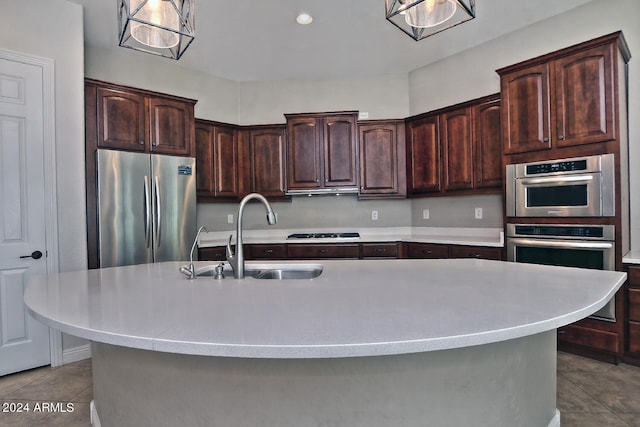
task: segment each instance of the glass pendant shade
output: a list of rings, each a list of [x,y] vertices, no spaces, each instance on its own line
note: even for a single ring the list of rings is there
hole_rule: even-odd
[[[386,19],[416,40],[420,40],[469,20],[475,18],[475,0],[386,0]]]
[[[120,32],[120,46],[175,59],[179,59],[194,38],[194,0],[118,0]]]

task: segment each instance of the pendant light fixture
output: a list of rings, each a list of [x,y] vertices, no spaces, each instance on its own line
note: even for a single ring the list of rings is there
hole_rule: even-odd
[[[118,0],[119,28],[119,45],[125,47],[178,60],[194,39],[194,0]]]
[[[416,40],[420,40],[469,20],[475,18],[475,0],[386,0],[386,19]]]

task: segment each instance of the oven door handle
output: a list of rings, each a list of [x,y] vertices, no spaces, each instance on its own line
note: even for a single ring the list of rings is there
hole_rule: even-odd
[[[564,240],[560,241],[522,238],[510,238],[509,241],[515,245],[523,245],[535,247],[569,248],[580,249],[611,249],[615,246],[613,242],[588,242],[580,241],[580,242]]]
[[[532,185],[554,183],[561,184],[565,183],[586,182],[591,181],[595,178],[593,175],[584,174],[580,175],[576,175],[563,177],[550,177],[528,178],[523,178],[520,180],[523,185]]]

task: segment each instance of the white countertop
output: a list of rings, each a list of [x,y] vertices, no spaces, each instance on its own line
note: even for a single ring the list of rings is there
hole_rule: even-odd
[[[626,273],[470,259],[440,259],[436,260],[323,260],[324,271],[319,277],[309,280],[258,280],[253,278],[216,280],[210,277],[187,280],[178,270],[181,262],[173,262],[64,273],[33,277],[25,290],[25,302],[32,316],[46,324],[69,334],[104,343],[167,352],[201,355],[258,358],[325,358],[397,354],[457,348],[496,342],[548,331],[584,318],[604,306],[624,282]],[[199,267],[211,264],[198,261]],[[227,265],[227,275],[233,276]]]
[[[378,228],[352,228],[344,229],[340,228],[322,229],[272,229],[268,228],[257,230],[243,230],[243,243],[253,244],[310,243],[397,242],[436,243],[478,246],[499,247],[504,247],[504,234],[502,228],[465,228],[443,227],[382,227]],[[202,248],[206,247],[225,246],[230,235],[233,234],[235,243],[235,229],[230,231],[208,232],[201,233],[198,246]],[[296,233],[310,233],[334,232],[360,232],[360,238],[331,238],[287,239],[288,235]]]
[[[640,251],[636,250],[637,251],[631,251],[629,252],[623,257],[622,262],[625,264],[640,264]]]

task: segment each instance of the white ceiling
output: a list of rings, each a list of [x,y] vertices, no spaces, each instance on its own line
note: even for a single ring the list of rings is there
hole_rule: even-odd
[[[426,39],[416,42],[387,21],[384,16],[384,0],[239,0],[235,1],[195,0],[196,24],[195,40],[180,60],[180,65],[237,81],[255,81],[334,78],[343,76],[378,75],[393,73],[406,73],[438,60],[593,0],[476,0],[477,15],[475,19]],[[87,48],[125,49],[117,46],[117,0],[69,0],[84,6],[85,42]],[[305,26],[298,25],[294,18],[302,11],[310,13],[314,19],[312,24]],[[132,55],[140,54],[126,49]]]

